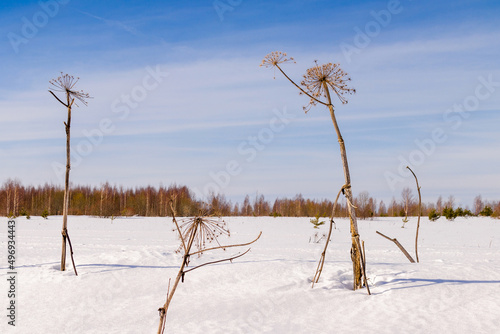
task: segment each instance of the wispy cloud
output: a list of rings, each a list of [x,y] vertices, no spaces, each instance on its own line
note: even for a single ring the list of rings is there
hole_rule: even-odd
[[[105,23],[107,25],[112,28],[117,28],[121,30],[125,31],[135,36],[139,37],[143,36],[136,28],[117,20],[112,20],[108,19],[82,11],[77,11],[80,13]]]

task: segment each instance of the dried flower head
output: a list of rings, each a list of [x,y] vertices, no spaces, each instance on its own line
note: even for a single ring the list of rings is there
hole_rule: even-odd
[[[230,235],[227,225],[222,219],[218,218],[203,216],[196,216],[181,220],[179,226],[183,239],[187,242],[194,232],[194,244],[200,253],[200,255],[205,248],[206,244],[215,241],[220,246],[217,238],[222,235]]]
[[[315,60],[316,66],[308,69],[301,84],[312,97],[309,102],[304,108],[306,112],[313,106],[317,104],[318,100],[322,97],[328,98],[329,94],[327,91],[328,88],[334,91],[342,103],[345,104],[348,102],[344,95],[351,95],[355,93],[355,89],[348,87],[348,83],[351,79],[346,72],[341,69],[338,64],[333,64],[331,63],[320,65]]]
[[[265,56],[260,66],[263,66],[268,68],[277,66],[278,64],[292,61],[295,63],[293,58],[292,57],[288,58],[286,53],[279,51],[274,51]]]
[[[77,91],[73,89],[79,79],[77,76],[76,80],[73,76],[61,73],[61,76],[55,79],[50,80],[49,83],[50,84],[49,91],[53,91],[62,92],[66,93],[69,98],[73,100],[75,99],[78,100],[84,104],[87,105],[86,99],[91,98],[88,93],[83,92],[83,90]]]

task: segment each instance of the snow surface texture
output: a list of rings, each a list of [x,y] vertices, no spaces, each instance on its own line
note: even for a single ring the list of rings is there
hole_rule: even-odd
[[[349,253],[350,241],[348,220],[338,218],[320,282],[311,290],[311,283],[324,243],[308,242],[315,232],[308,218],[265,218],[239,217],[225,219],[231,231],[231,237],[222,239],[221,243],[237,243],[252,240],[262,231],[263,235],[248,254],[236,260],[203,267],[186,274],[186,281],[179,285],[167,315],[166,334],[259,333],[500,333],[500,221],[486,218],[472,218],[447,221],[443,218],[434,223],[422,218],[419,242],[419,264],[411,264],[394,243],[376,234],[377,230],[401,242],[414,258],[415,217],[401,229],[401,218],[383,218],[359,222],[361,239],[366,241],[367,270],[372,296],[368,295],[365,289],[352,291],[352,266]],[[62,218],[54,216],[46,220],[39,217],[17,218],[17,263],[18,271],[16,328],[7,325],[7,218],[0,226],[0,277],[1,333],[155,333],[159,322],[158,309],[165,302],[169,278],[175,279],[181,260],[180,254],[176,253],[179,243],[170,218],[129,218],[105,219],[71,216],[68,221],[79,277],[75,276],[68,255],[67,272],[59,272]],[[205,253],[201,258],[193,257],[190,266],[237,254],[238,249]],[[325,225],[318,229],[320,233],[328,231]]]

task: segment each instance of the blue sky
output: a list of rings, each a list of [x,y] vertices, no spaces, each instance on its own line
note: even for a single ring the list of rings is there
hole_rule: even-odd
[[[425,202],[453,195],[457,204],[470,205],[475,195],[498,201],[500,185],[499,123],[500,97],[500,27],[498,23],[500,4],[496,1],[259,1],[237,0],[195,1],[103,1],[53,0],[45,1],[3,1],[0,16],[1,49],[0,106],[2,130],[0,134],[0,181],[14,177],[26,184],[62,183],[61,165],[65,163],[65,109],[48,92],[48,81],[64,72],[81,78],[77,85],[93,97],[87,106],[74,107],[72,125],[72,183],[98,185],[104,182],[125,186],[185,184],[202,197],[212,189],[240,202],[245,194],[263,194],[269,199],[302,193],[305,198],[333,198],[344,182],[337,140],[327,109],[318,105],[305,114],[301,107],[308,102],[279,72],[259,67],[262,58],[271,51],[286,51],[297,63],[282,66],[297,82],[316,59],[321,63],[336,62],[349,73],[356,91],[347,105],[335,104],[338,121],[347,146],[354,194],[366,191],[379,200],[399,199],[402,188],[415,185],[404,169],[409,164],[418,176]]]

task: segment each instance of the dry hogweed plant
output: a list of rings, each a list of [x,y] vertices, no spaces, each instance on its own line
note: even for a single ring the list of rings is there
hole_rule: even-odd
[[[61,271],[65,271],[66,261],[66,240],[68,241],[70,248],[70,252],[74,270],[76,275],[78,275],[74,261],[72,247],[67,228],[67,218],[69,207],[69,176],[71,167],[70,160],[70,137],[71,117],[72,107],[76,99],[85,105],[87,105],[87,99],[91,98],[88,94],[82,91],[75,90],[74,88],[79,79],[67,74],[60,73],[62,75],[55,79],[49,81],[49,91],[55,99],[67,108],[67,121],[64,123],[67,140],[66,141],[66,164],[65,183],[63,205],[63,216],[62,239]],[[65,98],[61,99],[53,92],[59,92],[64,94]]]
[[[354,290],[361,288],[363,284],[368,288],[365,270],[365,263],[358,231],[357,221],[351,186],[350,174],[345,145],[335,116],[335,112],[331,97],[332,90],[343,105],[348,102],[347,97],[355,93],[355,89],[349,86],[350,78],[347,73],[342,70],[338,64],[329,63],[321,65],[315,60],[315,65],[307,70],[300,85],[296,84],[282,69],[280,64],[290,62],[294,62],[294,58],[289,58],[286,53],[277,51],[265,56],[260,66],[271,68],[277,68],[294,86],[298,88],[301,94],[309,97],[309,102],[303,108],[306,113],[314,106],[320,104],[328,107],[330,114],[338,139],[343,167],[345,183],[341,188],[341,192],[345,195],[348,203],[348,211],[350,219],[352,245],[351,248],[351,256],[353,264]],[[330,229],[324,251],[321,257],[314,279],[316,283],[319,279],[323,266],[326,249],[333,225],[333,219],[330,219]]]
[[[175,231],[177,231],[181,242],[178,252],[183,254],[182,262],[172,288],[170,290],[170,282],[165,304],[159,309],[160,321],[157,334],[164,334],[166,323],[166,315],[172,299],[179,283],[184,282],[185,274],[189,272],[204,266],[227,261],[232,261],[237,258],[242,257],[250,251],[250,248],[244,252],[234,256],[215,261],[207,262],[197,266],[187,269],[191,256],[196,255],[199,257],[206,252],[220,249],[225,250],[228,248],[245,246],[255,243],[260,237],[262,233],[261,231],[255,240],[250,242],[241,244],[223,245],[219,244],[218,237],[223,235],[230,236],[230,233],[225,222],[217,217],[209,216],[205,216],[205,212],[201,212],[198,216],[185,219],[177,222],[173,203],[171,202],[171,206]],[[217,244],[213,247],[207,247],[213,242]]]

